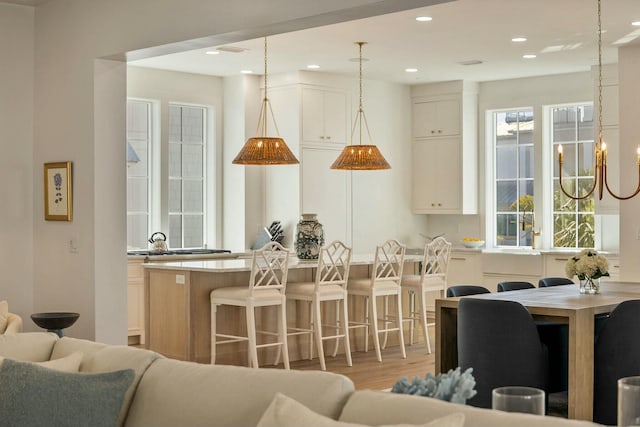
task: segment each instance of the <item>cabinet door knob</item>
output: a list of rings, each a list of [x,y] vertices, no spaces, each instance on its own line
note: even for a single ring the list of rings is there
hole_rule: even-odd
[[[329,136],[327,136],[326,139],[331,139],[331,137]]]
[[[438,206],[440,207],[443,205],[440,203],[438,203]]]
[[[436,132],[433,130],[431,130],[431,133],[433,134]]]
[[[442,130],[438,130],[438,133],[442,133]]]
[[[435,203],[431,203],[431,206],[434,207],[435,207]]]
[[[320,139],[325,139],[325,137],[324,136],[320,136]]]

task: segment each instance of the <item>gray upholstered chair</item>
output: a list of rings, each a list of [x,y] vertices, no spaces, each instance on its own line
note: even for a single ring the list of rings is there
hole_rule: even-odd
[[[540,340],[533,318],[524,306],[518,302],[471,298],[462,298],[459,303],[458,314],[457,340],[459,365],[463,371],[468,368],[472,368],[476,383],[477,395],[466,402],[472,406],[491,408],[491,395],[494,388],[504,386],[525,386],[547,390],[547,348]]]
[[[601,329],[596,338],[594,352],[594,394],[593,417],[594,422],[609,425],[616,425],[617,419],[617,380],[624,377],[640,375],[640,318],[640,300],[629,300],[621,303],[612,311],[609,318],[604,321]]]
[[[456,286],[451,286],[447,288],[446,295],[448,297],[458,297],[477,294],[490,293],[488,289],[482,286],[476,285],[454,285]]]
[[[545,278],[541,278],[538,283],[538,287],[542,288],[543,287],[548,287],[574,284],[574,282],[570,279],[563,277],[547,277]]]
[[[532,283],[524,281],[506,281],[498,283],[497,288],[498,292],[512,291],[516,290],[529,289],[536,288]]]

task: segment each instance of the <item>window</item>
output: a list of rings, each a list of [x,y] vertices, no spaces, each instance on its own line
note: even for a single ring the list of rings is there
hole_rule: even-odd
[[[127,242],[130,249],[148,248],[148,237],[155,231],[165,231],[170,248],[202,248],[209,241],[213,241],[213,237],[207,234],[207,199],[214,196],[207,194],[206,179],[213,162],[207,162],[208,142],[207,125],[209,121],[207,107],[168,103],[168,132],[160,140],[159,103],[139,100],[129,100],[127,106],[127,142],[140,160],[135,163],[128,163],[127,184]],[[162,158],[166,159],[166,166],[161,167]]]
[[[169,104],[169,195],[168,199],[169,209],[169,232],[168,239],[172,247],[179,247],[196,248],[203,247],[205,231],[205,215],[204,211],[205,201],[205,172],[206,168],[205,159],[205,108],[199,107]]]
[[[146,248],[150,229],[150,159],[151,133],[151,103],[146,101],[138,101],[130,100],[127,104],[127,126],[126,135],[128,150],[133,150],[138,159],[137,163],[129,161],[129,152],[127,160],[127,244],[129,248]]]
[[[524,246],[531,246],[531,235],[533,227],[534,167],[534,153],[533,134],[534,126],[533,111],[529,109],[494,112],[493,117],[494,138],[493,147],[494,174],[493,185],[495,221],[494,228],[494,245],[515,247]]]
[[[589,104],[555,107],[551,109],[551,135],[553,154],[557,153],[558,145],[562,144],[564,161],[562,172],[563,178],[562,185],[569,194],[576,195],[586,194],[592,187],[594,183],[594,136],[593,107]],[[553,246],[567,248],[594,248],[594,196],[582,200],[572,200],[561,192],[559,181],[557,157],[553,165]]]

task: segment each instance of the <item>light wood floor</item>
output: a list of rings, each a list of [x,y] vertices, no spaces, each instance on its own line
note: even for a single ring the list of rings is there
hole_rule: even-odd
[[[404,376],[411,380],[414,376],[424,377],[427,372],[435,373],[435,338],[431,327],[430,334],[432,354],[427,354],[426,345],[422,342],[417,342],[412,346],[406,345],[407,358],[403,359],[398,346],[388,347],[382,351],[382,362],[377,362],[375,350],[371,349],[367,352],[362,351],[352,352],[353,367],[346,366],[346,359],[344,355],[338,355],[334,358],[328,355],[325,359],[328,371],[348,376],[354,383],[357,389],[365,389],[380,390],[392,387],[395,382]],[[320,370],[319,360],[315,358],[311,360],[300,360],[291,363],[291,369],[310,370]]]

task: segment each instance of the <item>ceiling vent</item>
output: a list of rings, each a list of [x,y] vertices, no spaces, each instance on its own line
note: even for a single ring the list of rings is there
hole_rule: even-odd
[[[216,48],[217,51],[225,52],[230,53],[241,53],[246,51],[249,50],[244,48],[233,46],[221,46]]]

